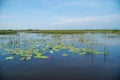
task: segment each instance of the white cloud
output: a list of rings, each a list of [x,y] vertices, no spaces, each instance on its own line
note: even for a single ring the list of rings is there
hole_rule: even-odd
[[[120,24],[120,15],[108,15],[106,16],[97,16],[81,17],[63,17],[57,16],[59,17],[54,17],[54,21],[47,23],[49,22],[43,23],[37,23],[19,22],[14,23],[12,22],[13,23],[2,22],[0,25],[1,25],[0,28],[1,30],[3,25],[3,28],[8,29],[6,28],[22,29],[20,28],[27,29],[29,28],[34,29],[104,29],[104,28],[108,29],[112,29],[119,28]],[[2,18],[6,18],[10,16],[5,16]]]
[[[69,18],[63,17],[59,18],[56,22],[50,24],[50,25],[55,26],[97,26],[98,25],[105,26],[109,25],[109,27],[112,23],[113,24],[119,23],[120,26],[120,15],[109,15],[107,16],[97,16],[83,17],[79,17],[75,18],[77,17],[73,18]]]

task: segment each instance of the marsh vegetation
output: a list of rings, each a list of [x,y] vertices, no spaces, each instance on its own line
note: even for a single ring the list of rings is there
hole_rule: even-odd
[[[30,29],[26,30],[0,30],[0,34],[16,34],[17,32],[21,32],[34,33],[38,33],[51,34],[79,34],[92,33],[111,33],[120,34],[120,30],[104,30],[106,29],[100,30],[35,30]]]
[[[17,30],[0,30],[0,34],[16,34],[17,32]]]
[[[86,33],[120,33],[120,30],[33,30],[29,29],[31,30],[25,30],[25,32],[34,33],[39,33],[52,34],[78,34],[81,33],[79,34]]]

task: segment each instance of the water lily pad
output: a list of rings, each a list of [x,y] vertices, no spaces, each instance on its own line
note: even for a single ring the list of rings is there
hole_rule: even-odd
[[[13,60],[15,58],[11,56],[12,57],[7,57],[4,59],[9,60]]]
[[[49,43],[46,45],[47,48],[51,46],[53,44]]]
[[[24,60],[23,61],[27,59],[25,57],[21,57],[20,60]]]
[[[34,58],[38,58],[45,59],[50,57],[47,56],[34,56]]]
[[[62,56],[68,56],[68,54],[62,54]]]
[[[85,52],[80,52],[79,55],[87,54]]]
[[[49,58],[48,56],[41,56],[40,58],[44,59]]]

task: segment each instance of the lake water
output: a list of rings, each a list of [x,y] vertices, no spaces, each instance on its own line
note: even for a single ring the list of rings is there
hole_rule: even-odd
[[[115,34],[109,33],[105,34],[97,33],[91,34],[93,33],[79,34],[42,34],[24,33],[20,32],[22,33],[5,35],[0,35],[0,80],[120,80],[120,34]]]

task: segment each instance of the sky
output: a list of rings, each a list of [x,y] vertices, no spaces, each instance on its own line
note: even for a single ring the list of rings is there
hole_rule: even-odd
[[[49,30],[50,29],[76,29],[74,30],[81,29],[120,29],[120,0],[0,0],[0,29],[39,29],[43,30],[45,29]]]

